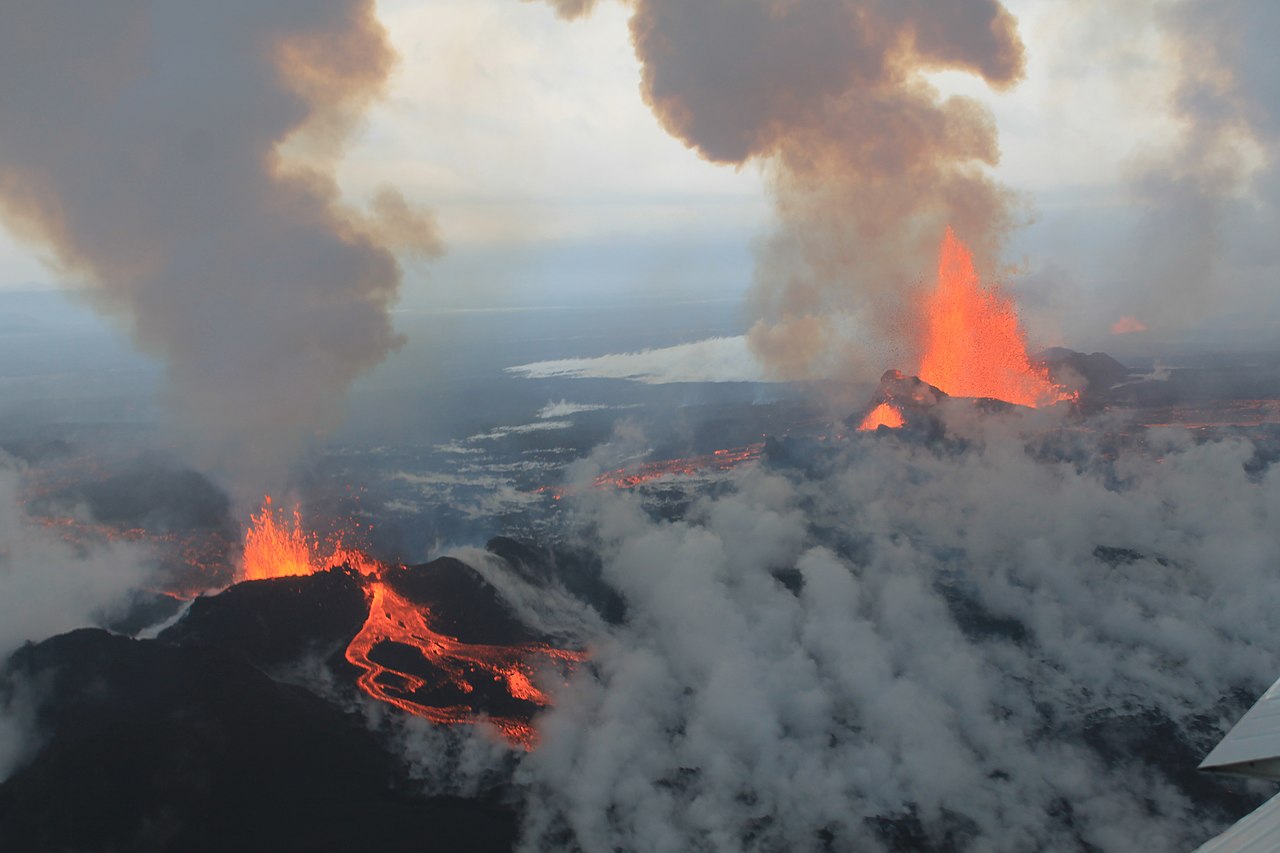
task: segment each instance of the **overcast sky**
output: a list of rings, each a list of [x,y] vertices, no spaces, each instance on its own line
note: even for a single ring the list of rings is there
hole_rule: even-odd
[[[402,303],[417,306],[437,300],[519,301],[569,281],[605,289],[649,286],[678,263],[660,256],[681,246],[705,246],[692,280],[675,283],[681,293],[703,280],[710,296],[743,291],[750,285],[752,244],[771,226],[773,212],[756,165],[735,168],[707,162],[662,129],[639,95],[640,67],[630,44],[627,6],[604,1],[585,19],[565,23],[546,4],[497,0],[379,0],[380,14],[401,59],[385,100],[374,107],[337,176],[351,199],[366,200],[382,183],[396,186],[410,199],[435,211],[448,252],[444,260],[409,264]],[[1008,0],[1027,50],[1026,79],[1006,92],[992,92],[979,77],[953,72],[936,77],[939,88],[974,96],[989,106],[996,119],[1003,158],[995,176],[1021,195],[1027,224],[1014,234],[1006,259],[1022,270],[1015,279],[1031,331],[1049,343],[1067,334],[1105,336],[1120,307],[1076,320],[1081,305],[1116,284],[1117,237],[1136,217],[1129,189],[1137,163],[1172,147],[1181,130],[1171,102],[1179,77],[1178,61],[1157,23],[1167,2]],[[0,231],[0,289],[23,289],[57,282],[60,274],[41,263],[39,251]],[[652,259],[652,268],[636,270],[631,250]],[[500,278],[499,297],[483,285]]]

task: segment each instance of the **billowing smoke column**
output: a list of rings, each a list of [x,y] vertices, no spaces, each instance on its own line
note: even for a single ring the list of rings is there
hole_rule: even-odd
[[[995,88],[1011,86],[1023,73],[1023,51],[1012,15],[996,0],[911,0],[636,0],[631,25],[634,46],[643,65],[643,95],[667,130],[712,162],[740,165],[757,160],[765,169],[781,223],[760,252],[754,306],[759,321],[750,333],[753,348],[779,376],[799,377],[836,368],[879,372],[886,363],[902,363],[892,350],[910,340],[913,287],[927,278],[939,237],[948,222],[975,251],[981,268],[990,273],[1011,218],[1010,195],[983,172],[999,155],[993,119],[981,104],[963,97],[942,98],[926,79],[927,72],[949,69],[977,74]],[[588,12],[593,4],[563,0],[553,3],[566,18]]]
[[[1273,238],[1280,226],[1280,72],[1280,57],[1275,50],[1273,34],[1280,28],[1280,6],[1267,0],[1231,0],[1225,3],[1188,0],[1158,12],[1182,76],[1173,94],[1172,106],[1183,130],[1169,148],[1137,161],[1133,193],[1144,215],[1122,258],[1122,272],[1138,286],[1121,291],[1128,300],[1116,310],[1145,319],[1153,326],[1183,326],[1204,316],[1206,309],[1221,309],[1224,302],[1239,308],[1274,309],[1274,281],[1280,258]]]
[[[82,279],[94,304],[126,323],[142,347],[165,358],[175,415],[206,455],[204,464],[235,476],[278,461],[307,433],[334,423],[347,386],[399,345],[387,311],[396,295],[401,271],[391,249],[436,250],[433,221],[389,189],[378,195],[367,213],[344,208],[331,168],[358,116],[382,88],[395,59],[370,0],[323,0],[81,3],[70,0],[17,0],[6,4],[0,35],[0,212],[8,226],[43,246],[68,276]]]

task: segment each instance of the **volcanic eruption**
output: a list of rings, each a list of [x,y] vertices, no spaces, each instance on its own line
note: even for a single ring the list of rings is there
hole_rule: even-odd
[[[1076,396],[1052,381],[1047,368],[1032,363],[1014,303],[996,290],[983,285],[975,269],[971,253],[948,226],[940,246],[935,289],[921,301],[918,321],[923,328],[923,349],[915,376],[948,396],[990,399],[1032,408],[1073,400]],[[882,396],[859,424],[858,430],[870,431],[882,426],[894,428],[904,426],[903,412],[882,381]]]
[[[67,433],[90,448],[61,462],[0,463],[0,635],[16,651],[0,667],[0,849],[453,849],[510,851],[875,850],[897,853],[1185,850],[1261,801],[1260,789],[1198,775],[1194,767],[1226,725],[1274,677],[1280,624],[1280,357],[1210,358],[1192,367],[1055,349],[1033,355],[1010,293],[995,286],[1018,204],[1000,182],[994,114],[945,75],[1002,90],[1029,70],[1014,18],[999,0],[624,0],[642,95],[660,127],[712,164],[759,165],[776,220],[760,240],[747,308],[659,301],[652,324],[629,302],[615,326],[577,305],[455,312],[411,303],[393,317],[404,249],[437,249],[433,221],[392,190],[358,189],[368,164],[337,162],[351,144],[385,145],[355,123],[387,83],[395,52],[370,0],[105,4],[20,0],[1,34],[0,213],[85,278],[94,299],[164,360],[175,413],[189,433],[169,467],[94,457],[99,436],[142,433],[129,405]],[[687,333],[752,348],[764,371],[695,371],[669,383],[513,377],[505,364],[643,344],[638,359]],[[366,423],[329,436],[352,382],[425,327],[431,342],[349,408]],[[1231,103],[1213,137],[1240,126],[1251,97],[1209,61],[1187,101]],[[1132,346],[1158,340],[1165,312],[1125,303],[1106,315]],[[494,164],[493,157],[435,167],[410,135],[416,179],[441,172],[460,182]],[[1225,147],[1208,143],[1202,169],[1169,174],[1207,192]],[[458,51],[488,72],[503,41],[482,26],[483,49]],[[843,393],[879,373],[880,388],[852,418]],[[560,237],[607,206],[588,195],[591,215],[537,223]],[[563,18],[589,15],[596,0],[548,0]],[[155,542],[188,565],[150,575]],[[123,586],[166,598],[165,607],[119,594]]]
[[[268,495],[245,533],[242,576],[248,581],[307,576],[333,569],[349,571],[360,581],[369,613],[358,633],[349,640],[344,653],[345,660],[362,671],[355,682],[367,696],[438,724],[489,722],[510,741],[531,750],[537,739],[531,721],[533,713],[549,704],[548,696],[535,685],[537,664],[571,665],[585,659],[584,653],[559,649],[512,629],[502,635],[510,644],[467,641],[436,629],[438,608],[451,606],[473,609],[469,614],[454,614],[455,623],[469,626],[505,621],[465,567],[448,561],[410,568],[383,564],[367,556],[361,549],[347,546],[341,533],[323,543],[303,526],[300,507],[280,517]],[[466,591],[447,604],[431,603],[441,583]]]

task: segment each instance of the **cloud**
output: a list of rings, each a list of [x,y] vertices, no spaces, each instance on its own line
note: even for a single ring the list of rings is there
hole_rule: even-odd
[[[817,459],[809,476],[764,468],[734,472],[731,490],[698,500],[680,521],[656,519],[633,493],[581,493],[588,539],[603,552],[605,577],[627,600],[627,623],[591,641],[592,657],[541,720],[542,746],[522,762],[519,779],[529,788],[525,850],[562,849],[568,837],[584,849],[882,849],[892,826],[917,832],[936,848],[1012,851],[1032,849],[1191,849],[1235,818],[1178,786],[1238,712],[1226,696],[1255,697],[1274,677],[1280,599],[1271,590],[1280,538],[1280,468],[1254,469],[1254,444],[1238,438],[1198,443],[1181,430],[1152,430],[1146,448],[1127,446],[1108,459],[1094,435],[1057,430],[1046,414],[978,419],[952,412],[949,429],[964,445],[931,447],[882,436],[857,436],[842,450]]]
[[[140,347],[165,359],[172,412],[206,465],[250,482],[287,469],[290,452],[341,417],[343,396],[352,381],[400,345],[387,310],[396,298],[402,272],[392,249],[431,254],[440,248],[432,219],[389,188],[376,195],[367,214],[342,200],[333,170],[364,110],[380,93],[395,60],[370,0],[289,0],[277,3],[157,4],[135,0],[90,9],[70,0],[23,0],[10,7],[0,38],[0,215],[13,231],[47,250],[67,280],[80,282],[93,304],[128,327]]]
[[[0,662],[24,642],[40,640],[74,628],[98,624],[102,617],[125,603],[129,593],[140,588],[150,576],[154,555],[143,545],[124,542],[106,543],[96,546],[76,546],[64,541],[26,515],[20,497],[19,471],[0,458]],[[0,697],[0,779],[5,778],[30,745],[30,724],[23,695]]]
[[[1247,311],[1265,315],[1276,306],[1272,284],[1280,259],[1270,238],[1280,220],[1280,161],[1275,154],[1280,135],[1280,63],[1268,34],[1280,27],[1280,8],[1266,0],[1187,1],[1155,7],[1155,19],[1181,74],[1169,99],[1177,124],[1170,143],[1133,159],[1129,191],[1141,216],[1118,253],[1121,274],[1133,285],[1118,290],[1118,313],[1140,315],[1152,329],[1180,329],[1203,321],[1205,316]]]
[[[735,166],[756,163],[764,173],[779,224],[761,245],[751,310],[757,321],[748,340],[769,371],[788,379],[841,372],[870,378],[881,369],[886,353],[904,344],[909,350],[914,297],[946,225],[952,225],[975,249],[985,272],[994,271],[1005,236],[1015,219],[1012,195],[985,171],[1000,160],[994,122],[988,110],[972,97],[941,95],[926,78],[944,69],[977,76],[993,89],[1006,89],[1022,77],[1025,61],[1014,17],[997,0],[952,0],[926,3],[879,0],[755,0],[691,3],[680,0],[635,0],[630,25],[633,44],[642,68],[641,94],[667,132],[709,161]],[[554,3],[567,18],[581,10]]]

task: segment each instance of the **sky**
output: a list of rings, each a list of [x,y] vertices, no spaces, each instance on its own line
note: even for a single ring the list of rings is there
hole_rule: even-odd
[[[666,131],[640,96],[641,67],[630,42],[626,4],[601,2],[589,16],[566,23],[545,3],[504,0],[379,0],[378,13],[400,58],[384,98],[369,111],[336,172],[343,193],[358,204],[386,184],[434,213],[446,251],[441,258],[408,261],[399,303],[404,307],[509,304],[618,293],[740,295],[751,286],[754,251],[775,217],[758,161],[737,166],[711,163]],[[991,174],[1017,194],[1019,226],[1006,247],[1007,283],[1019,295],[1026,324],[1039,343],[1108,343],[1119,311],[1141,312],[1142,304],[1090,308],[1126,276],[1124,236],[1139,221],[1131,187],[1144,162],[1171,149],[1183,129],[1173,101],[1182,70],[1160,24],[1172,2],[1009,0],[1028,56],[1025,77],[1011,88],[996,93],[977,76],[953,71],[933,75],[939,89],[975,97],[993,111],[1002,158]],[[43,262],[41,251],[0,230],[0,290],[53,286],[68,276]]]
[[[382,0],[379,13],[401,58],[386,99],[374,108],[341,170],[342,187],[352,196],[368,195],[379,183],[390,182],[435,209],[449,244],[457,248],[618,239],[678,239],[691,229],[707,237],[748,238],[768,220],[769,209],[758,172],[709,164],[662,130],[639,96],[640,67],[629,42],[628,10],[620,4],[600,6],[591,17],[567,25],[542,5],[504,0]],[[993,95],[978,82],[965,88],[997,109],[1005,157],[1000,172],[1013,186],[1044,196],[1050,204],[1086,204],[1117,179],[1122,159],[1139,138],[1168,129],[1158,102],[1148,114],[1127,108],[1121,89],[1091,68],[1071,68],[1068,57],[1046,57],[1059,33],[1081,23],[1044,2],[1011,3],[1032,46],[1028,81],[1007,94]],[[6,233],[0,252],[3,286],[13,288],[57,278],[40,263],[40,254]],[[1088,112],[1055,109],[1054,103],[1082,90],[1090,92]],[[1159,80],[1160,68],[1141,68],[1132,73]],[[948,81],[959,88],[970,82],[958,73]]]
[[[641,71],[630,42],[627,7],[617,3],[599,5],[591,16],[566,25],[541,4],[491,0],[431,2],[384,0],[379,9],[402,59],[387,100],[373,110],[367,129],[341,171],[345,189],[354,195],[389,180],[436,210],[451,255],[407,284],[405,302],[455,299],[454,287],[468,287],[466,258],[477,252],[518,250],[525,288],[568,288],[585,267],[591,288],[662,288],[655,278],[678,273],[681,263],[662,263],[685,247],[701,244],[696,280],[671,287],[682,293],[688,284],[716,295],[745,291],[750,284],[752,246],[773,220],[760,168],[713,165],[666,132],[639,96]],[[1123,38],[1108,39],[1107,23],[1125,15],[1112,4],[1022,0],[1010,4],[1029,50],[1026,79],[1010,90],[995,93],[977,77],[952,71],[935,75],[939,88],[977,98],[994,111],[1003,155],[994,175],[1020,194],[1026,221],[1010,245],[1008,260],[1027,272],[1069,274],[1083,294],[1106,283],[1107,270],[1095,262],[1099,247],[1133,211],[1125,209],[1127,170],[1136,155],[1162,146],[1177,130],[1169,103],[1179,72],[1145,10],[1135,12]],[[592,251],[602,244],[619,251],[642,246],[652,266],[609,263],[613,253]],[[519,301],[521,282],[508,283],[501,296]],[[1049,338],[1062,332],[1042,316],[1038,330]],[[542,249],[531,275],[527,263],[535,248]]]

